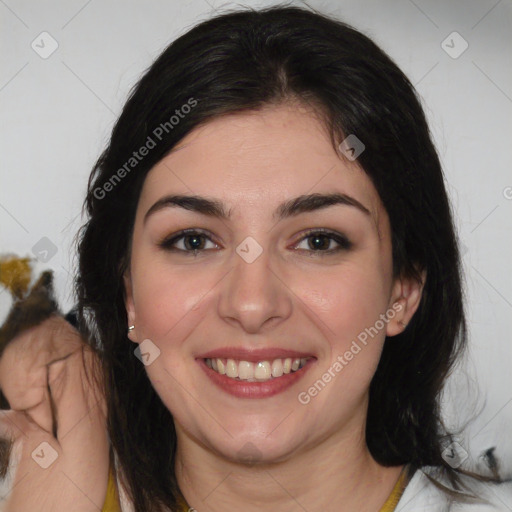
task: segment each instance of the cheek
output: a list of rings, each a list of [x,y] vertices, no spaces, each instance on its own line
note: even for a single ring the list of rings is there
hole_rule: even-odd
[[[311,278],[303,279],[302,288],[302,297],[307,306],[320,317],[325,325],[325,330],[332,340],[334,336],[335,343],[345,343],[355,337],[364,329],[374,324],[387,305],[386,284],[382,276],[370,266],[351,264],[332,272],[317,273],[312,286]]]
[[[319,369],[320,378],[329,389],[317,403],[318,408],[323,404],[328,408],[343,401],[347,410],[355,407],[365,393],[374,374],[379,361],[385,337],[385,324],[380,319],[380,315],[386,311],[388,297],[387,293],[388,277],[386,273],[381,271],[378,265],[361,260],[338,268],[335,273],[316,274],[314,287],[310,286],[312,282],[304,280],[303,287],[304,301],[321,321],[316,323],[321,329],[330,353]],[[309,384],[314,386],[319,375],[315,375]],[[315,394],[316,389],[308,388]]]
[[[147,260],[147,264],[139,265],[140,271],[135,267],[132,275],[133,291],[137,328],[139,334],[158,343],[169,338],[182,339],[187,336],[183,331],[187,325],[198,321],[195,314],[198,309],[203,306],[208,296],[208,292],[214,287],[216,280],[213,271],[199,271],[197,266],[191,265],[171,265],[153,258]],[[143,262],[142,257],[139,261]]]

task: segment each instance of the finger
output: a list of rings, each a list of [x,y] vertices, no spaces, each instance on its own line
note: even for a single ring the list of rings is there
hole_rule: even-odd
[[[40,324],[23,332],[10,342],[4,351],[0,360],[0,386],[7,402],[13,410],[26,411],[29,418],[47,432],[55,434],[56,429],[55,420],[56,416],[49,383],[49,365],[64,360],[73,353],[81,350],[84,343],[76,330],[61,317],[53,316]]]
[[[37,507],[43,497],[48,497],[45,510],[74,510],[79,511],[100,510],[105,498],[108,478],[109,460],[109,445],[106,424],[104,399],[100,400],[102,396],[91,382],[95,366],[98,362],[98,357],[91,349],[84,345],[82,350],[76,352],[65,358],[48,365],[48,377],[49,391],[45,401],[54,400],[57,428],[57,440],[51,437],[40,429],[22,437],[23,457],[8,505],[10,510],[43,510]],[[55,459],[48,467],[37,468],[34,463],[41,452],[43,462],[54,453]],[[33,424],[38,421],[35,407],[32,411],[24,411],[27,423]],[[29,422],[29,412],[33,415]]]
[[[101,382],[98,372],[98,356],[90,349],[84,346],[81,350],[74,353],[64,359],[49,365],[49,385],[50,389],[49,400],[53,402],[55,413],[55,421],[58,426],[58,440],[63,443],[68,434],[81,423],[88,429],[106,428],[106,402],[101,390]]]

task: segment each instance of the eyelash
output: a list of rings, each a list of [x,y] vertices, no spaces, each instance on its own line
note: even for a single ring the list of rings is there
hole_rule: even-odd
[[[315,235],[320,235],[334,241],[340,245],[337,248],[328,250],[310,250],[312,256],[327,256],[335,254],[345,250],[350,250],[353,245],[351,241],[344,236],[332,231],[320,228],[307,231],[300,240],[296,244],[313,237]],[[169,238],[165,238],[157,244],[162,249],[173,252],[181,252],[188,255],[198,256],[198,253],[206,251],[208,249],[193,249],[195,250],[179,249],[173,247],[177,241],[183,239],[187,236],[196,235],[200,235],[204,236],[214,243],[215,243],[206,233],[200,230],[191,228],[189,229],[183,230]]]

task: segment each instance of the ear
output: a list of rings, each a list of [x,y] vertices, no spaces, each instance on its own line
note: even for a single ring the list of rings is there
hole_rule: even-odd
[[[387,324],[386,333],[387,336],[394,336],[404,331],[406,327],[410,322],[420,303],[426,278],[426,269],[420,272],[421,278],[421,282],[412,277],[399,277],[395,279],[390,300],[388,307],[388,311],[395,311],[395,316],[387,315],[390,319]]]
[[[125,306],[128,320],[127,331],[127,335],[129,339],[135,343],[139,343],[136,336],[136,328],[130,331],[128,329],[129,326],[136,325],[136,319],[132,283],[130,271],[126,269],[126,271],[123,275],[124,286],[125,292]]]

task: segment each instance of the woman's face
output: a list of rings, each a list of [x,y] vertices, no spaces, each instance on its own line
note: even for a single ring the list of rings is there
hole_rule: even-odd
[[[369,178],[356,164],[333,149],[323,124],[307,108],[286,105],[216,119],[191,132],[177,147],[150,171],[142,189],[135,220],[130,270],[125,277],[129,322],[136,327],[129,337],[139,345],[153,386],[175,419],[179,442],[190,441],[230,460],[281,461],[332,436],[363,435],[369,385],[378,363],[385,337],[400,333],[416,308],[420,293],[411,282],[393,279],[389,219]],[[169,196],[195,196],[203,199],[174,204]],[[341,202],[325,203],[320,196],[338,194]],[[301,201],[315,193],[319,199]],[[227,216],[215,215],[221,208]],[[216,209],[204,201],[215,201]],[[179,235],[186,228],[192,233]]]

